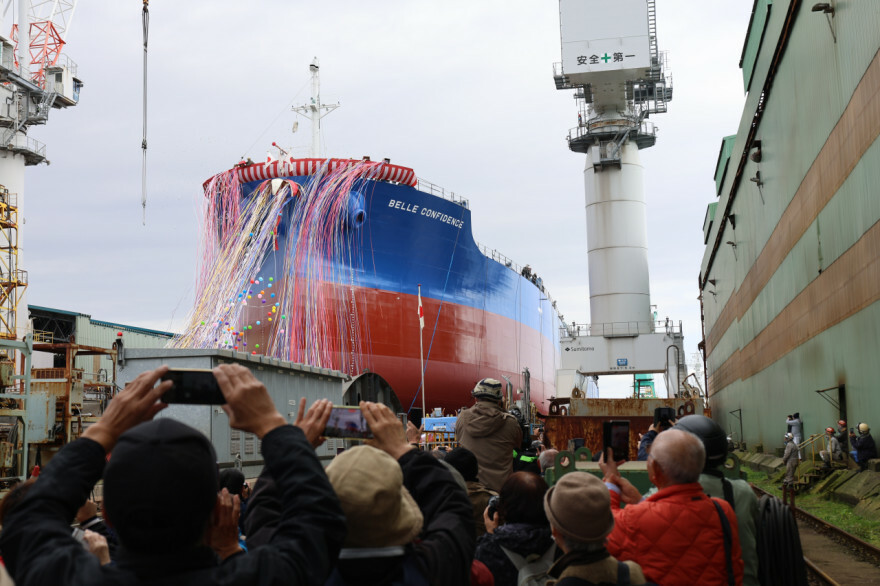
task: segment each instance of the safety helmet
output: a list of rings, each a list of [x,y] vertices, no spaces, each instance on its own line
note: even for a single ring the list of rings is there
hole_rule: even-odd
[[[862,422],[858,424],[858,430],[860,434],[865,435],[869,433],[870,429],[867,423]]]
[[[484,378],[478,382],[472,392],[472,396],[475,398],[480,398],[489,399],[500,402],[502,399],[502,383],[496,379],[488,378]]]
[[[846,427],[846,421],[841,419],[837,422],[839,427]]]
[[[825,429],[826,433],[830,435],[834,433],[834,429],[831,427],[826,427]]]
[[[786,442],[794,440],[793,439],[793,435],[790,433],[786,433],[784,437],[784,438]]]
[[[703,469],[712,469],[718,467],[726,461],[728,453],[728,440],[725,431],[716,422],[703,415],[696,414],[683,417],[676,422],[674,428],[692,433],[701,439],[705,447],[706,459]]]

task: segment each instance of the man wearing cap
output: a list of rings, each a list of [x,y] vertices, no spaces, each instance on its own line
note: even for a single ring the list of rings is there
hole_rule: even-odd
[[[858,437],[854,432],[850,432],[850,442],[855,452],[856,460],[860,467],[863,472],[867,467],[869,460],[878,458],[876,445],[874,440],[870,433],[870,429],[867,423],[861,422],[857,425]]]
[[[346,517],[347,533],[338,562],[326,586],[404,584],[409,585],[426,584],[456,586],[469,583],[470,571],[476,540],[472,518],[472,508],[466,493],[443,463],[427,452],[420,452],[407,442],[398,419],[389,408],[381,404],[361,402],[362,411],[374,438],[370,445],[351,448],[336,457],[326,470]]]
[[[322,584],[337,556],[346,529],[340,505],[310,444],[317,441],[330,414],[330,402],[317,402],[304,417],[304,399],[295,426],[290,426],[276,408],[265,387],[242,365],[221,365],[213,370],[227,403],[223,407],[233,428],[256,434],[262,441],[262,453],[277,482],[285,505],[273,544],[251,554],[242,554],[237,543],[238,499],[219,489],[216,456],[210,441],[198,431],[170,418],[152,419],[165,406],[159,399],[173,385],[169,380],[156,385],[168,367],[142,373],[110,402],[101,420],[87,429],[82,437],[64,447],[47,466],[24,502],[6,518],[0,540],[4,561],[19,586],[53,584],[78,585],[201,584]],[[120,547],[115,566],[103,566],[71,536],[69,522],[104,472],[104,505],[107,519],[119,535]],[[113,452],[105,470],[106,453]],[[212,528],[212,512],[218,518]]]
[[[560,582],[567,578],[576,578],[595,584],[601,583],[618,584],[645,584],[645,578],[639,565],[633,561],[620,562],[608,552],[605,546],[605,539],[611,532],[614,526],[614,519],[610,506],[609,490],[596,476],[583,472],[569,472],[545,493],[544,509],[551,526],[552,537],[563,554],[547,573]]]
[[[522,439],[522,429],[514,416],[503,410],[502,403],[502,383],[496,379],[486,378],[478,382],[471,394],[476,399],[475,406],[461,412],[456,423],[456,439],[461,445],[474,453],[479,463],[479,481],[492,490],[498,491],[513,471],[513,452],[521,447]]]
[[[705,462],[705,449],[700,438],[689,432],[674,428],[657,435],[647,461],[648,478],[660,490],[642,501],[638,490],[620,475],[615,462],[600,460],[609,494],[616,524],[608,538],[607,547],[610,553],[620,559],[636,561],[641,567],[646,579],[659,584],[742,584],[743,566],[736,514],[727,502],[707,496],[698,481]],[[620,501],[629,505],[621,510]]]

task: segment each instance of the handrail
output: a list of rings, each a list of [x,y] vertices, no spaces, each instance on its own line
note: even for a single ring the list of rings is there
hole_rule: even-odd
[[[476,241],[479,250],[485,256],[504,265],[516,273],[530,280],[522,274],[522,267],[517,263],[502,253],[494,249],[490,249],[486,246]],[[553,308],[559,313],[555,300],[543,284],[543,279],[535,275],[536,279],[535,286],[539,288],[541,292],[550,302]]]
[[[669,335],[681,334],[683,325],[680,320],[677,325],[671,320],[661,321],[640,321],[597,323],[577,323],[565,324],[561,329],[561,335],[569,337],[586,336],[620,336],[664,332]]]
[[[417,182],[416,189],[423,192],[439,197],[460,205],[465,208],[469,208],[469,203],[467,199],[461,196],[457,196],[454,192],[447,192],[444,188],[422,178],[417,178]]]

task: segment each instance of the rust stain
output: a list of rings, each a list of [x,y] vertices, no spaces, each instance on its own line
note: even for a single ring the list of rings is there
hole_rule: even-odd
[[[654,399],[626,398],[624,399],[572,399],[569,412],[573,415],[551,415],[546,417],[544,427],[545,437],[550,447],[560,450],[568,450],[570,440],[583,438],[585,447],[589,448],[593,454],[601,452],[603,441],[603,422],[617,420],[630,421],[629,459],[633,461],[637,459],[640,432],[644,434],[653,423],[654,410],[658,407],[673,407],[680,416],[696,413],[705,413],[703,400],[675,399]]]

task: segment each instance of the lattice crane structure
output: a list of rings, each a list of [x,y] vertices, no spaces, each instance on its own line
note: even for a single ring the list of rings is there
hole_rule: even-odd
[[[47,163],[46,145],[28,136],[29,127],[47,123],[51,110],[76,106],[83,83],[78,79],[76,64],[62,53],[76,7],[76,0],[0,0],[0,102],[4,107],[0,108],[0,488],[10,478],[24,478],[29,444],[27,435],[32,416],[40,409],[31,409],[30,390],[33,337],[28,325],[26,294],[28,279],[22,259],[25,192],[24,167]]]

